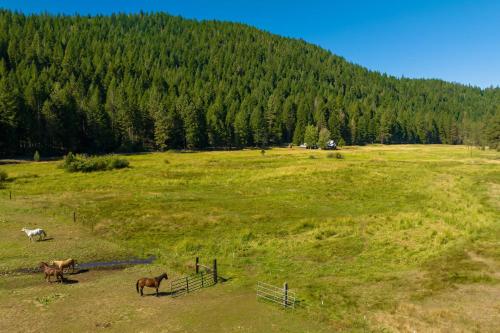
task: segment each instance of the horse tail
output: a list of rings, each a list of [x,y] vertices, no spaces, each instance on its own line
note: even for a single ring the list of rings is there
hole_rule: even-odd
[[[44,238],[48,236],[47,235],[46,233],[42,228],[41,232],[43,233],[44,237]]]
[[[141,280],[137,280],[136,285],[136,290],[138,294],[139,292],[139,281]]]

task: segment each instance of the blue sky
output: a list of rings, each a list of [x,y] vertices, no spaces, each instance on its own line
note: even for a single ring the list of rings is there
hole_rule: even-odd
[[[221,0],[134,1],[130,0],[118,1],[101,0],[59,1],[0,0],[0,7],[18,10],[27,13],[47,12],[52,13],[108,14],[114,12],[162,11],[189,18],[212,19],[245,23],[284,36],[300,38],[330,50],[352,62],[360,64],[370,69],[398,76],[425,78],[436,78],[484,87],[500,85],[500,1],[466,0],[417,1],[413,0],[332,1],[256,0],[249,1]]]

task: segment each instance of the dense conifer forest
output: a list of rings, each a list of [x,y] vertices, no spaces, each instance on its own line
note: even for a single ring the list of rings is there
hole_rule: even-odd
[[[319,131],[326,128],[337,142],[348,144],[395,143],[497,144],[500,128],[500,88],[483,89],[435,80],[399,79],[368,70],[304,41],[276,36],[245,25],[221,22],[188,20],[164,14],[151,14],[96,16],[77,16],[25,15],[3,10],[0,14],[0,155],[32,154],[36,149],[46,154],[72,152],[100,152],[183,148],[192,149],[279,145],[303,142],[306,126],[313,125]]]

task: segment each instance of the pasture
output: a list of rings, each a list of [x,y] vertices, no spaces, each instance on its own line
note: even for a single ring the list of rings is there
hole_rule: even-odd
[[[9,315],[0,321],[0,330],[20,331],[37,330],[32,323],[22,323],[21,317],[35,312],[47,321],[40,327],[50,328],[60,314],[79,314],[66,328],[138,330],[245,332],[322,331],[413,331],[437,330],[494,331],[500,319],[500,153],[493,151],[470,150],[463,146],[427,145],[376,146],[347,147],[341,151],[343,159],[338,159],[329,152],[282,148],[267,150],[264,155],[258,150],[214,152],[172,152],[129,155],[130,168],[90,173],[69,173],[58,167],[58,161],[0,165],[10,177],[0,190],[0,271],[10,271],[23,267],[35,267],[39,262],[72,257],[83,262],[155,255],[158,259],[155,264],[114,271],[92,271],[74,276],[78,284],[48,285],[42,275],[8,274],[0,277],[0,309]],[[182,275],[195,256],[218,259],[221,274],[228,282],[183,298],[138,297],[134,282],[141,276],[156,276],[166,270],[170,276]],[[297,296],[296,309],[288,312],[256,300],[254,290],[257,280],[280,285],[286,281]],[[48,240],[32,243],[20,229],[44,228]],[[159,291],[168,291],[168,280]]]

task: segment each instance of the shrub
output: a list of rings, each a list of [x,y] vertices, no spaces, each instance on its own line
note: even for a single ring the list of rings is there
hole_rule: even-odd
[[[309,155],[309,159],[314,159],[317,158],[313,155]]]
[[[6,180],[7,180],[8,176],[7,172],[3,170],[0,170],[0,182],[2,182]]]
[[[340,153],[336,153],[335,156],[337,159],[343,159],[344,158],[342,154]]]
[[[39,162],[41,158],[39,153],[37,149],[34,154],[33,159],[35,162]]]
[[[266,152],[263,148],[261,151],[261,155],[264,156]]]
[[[170,161],[167,159],[165,159],[164,162],[166,164],[170,164]]]
[[[125,168],[129,166],[128,160],[118,158],[117,156],[107,155],[109,156],[90,156],[78,154],[75,155],[70,152],[65,157],[62,166],[64,169],[70,172],[84,172],[103,171],[108,170]]]
[[[114,157],[113,159],[112,157],[108,165],[110,169],[120,169],[125,168],[129,166],[129,164],[128,160],[118,158]]]

